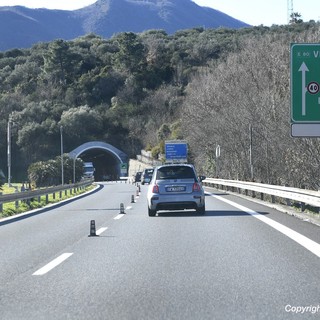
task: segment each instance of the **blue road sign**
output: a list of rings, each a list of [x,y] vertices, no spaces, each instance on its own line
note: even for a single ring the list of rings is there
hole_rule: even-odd
[[[184,141],[177,140],[179,141],[173,140],[175,141],[166,141],[165,144],[165,148],[166,162],[187,162],[187,153],[188,155],[187,143]]]

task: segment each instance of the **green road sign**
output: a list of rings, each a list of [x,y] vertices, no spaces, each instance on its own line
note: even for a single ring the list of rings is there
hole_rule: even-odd
[[[292,122],[320,122],[320,44],[292,44],[291,47],[291,118]]]
[[[128,165],[127,163],[121,163],[120,166],[120,171],[122,174],[126,174],[127,173]]]
[[[121,169],[127,169],[128,165],[127,163],[121,163],[120,165]]]

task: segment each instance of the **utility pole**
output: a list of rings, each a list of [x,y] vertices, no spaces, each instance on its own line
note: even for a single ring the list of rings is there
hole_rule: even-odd
[[[11,187],[11,118],[10,116],[8,121],[7,128],[7,157],[8,175],[8,186]]]
[[[220,145],[217,145],[216,150],[216,178],[219,178],[219,165],[220,149]]]
[[[61,142],[60,140],[61,146],[61,180],[63,186],[64,184],[64,167],[63,163],[64,165],[63,156],[63,128],[61,125],[60,130],[60,138]]]
[[[250,141],[249,155],[250,169],[251,176],[251,180],[252,182],[254,178],[253,171],[253,167],[252,150],[253,139],[252,136],[252,126],[250,123],[249,127]]]

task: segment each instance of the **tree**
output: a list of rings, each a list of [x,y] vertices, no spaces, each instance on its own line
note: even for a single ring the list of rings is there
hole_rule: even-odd
[[[301,18],[301,14],[297,12],[293,12],[292,14],[291,12],[289,24],[299,24],[303,23],[303,20]]]
[[[44,70],[49,80],[57,84],[64,86],[73,82],[74,76],[77,72],[77,66],[81,61],[82,56],[71,51],[70,44],[66,41],[60,39],[52,42],[49,46],[48,50],[44,56]]]
[[[289,138],[289,127],[287,111],[283,106],[289,103],[289,94],[286,88],[289,87],[288,78],[288,58],[281,38],[277,40],[272,37],[256,37],[243,41],[239,53],[230,54],[226,60],[202,70],[189,84],[184,109],[184,130],[196,157],[196,162],[200,165],[207,162],[203,157],[207,154],[214,154],[217,145],[221,145],[220,176],[235,179],[251,179],[251,171],[249,157],[250,136],[249,131],[250,126],[254,127],[252,155],[254,170],[254,178],[263,181],[275,181],[280,177],[286,180],[283,164],[284,150],[291,146],[292,142]],[[267,168],[272,168],[271,173]]]
[[[54,159],[51,159],[47,161],[42,161],[36,162],[30,165],[28,169],[28,177],[30,182],[38,187],[46,187],[61,184],[61,156],[59,156]],[[83,161],[80,159],[71,159],[67,154],[63,155],[64,177],[66,182],[73,181],[73,177],[75,173],[75,182],[80,181],[83,174]]]
[[[62,113],[60,122],[59,123],[59,127],[63,127],[64,136],[64,140],[67,147],[71,149],[82,143],[85,141],[89,141],[93,139],[98,136],[101,131],[102,127],[102,118],[98,111],[94,110],[87,106],[81,106],[76,108],[72,108]]]
[[[140,74],[145,68],[146,63],[145,56],[145,48],[141,41],[137,35],[131,32],[125,32],[118,35],[114,40],[117,42],[119,51],[115,54],[115,61],[118,67],[128,73],[136,75]]]

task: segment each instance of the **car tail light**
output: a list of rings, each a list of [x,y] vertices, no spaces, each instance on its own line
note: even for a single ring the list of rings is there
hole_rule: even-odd
[[[192,188],[193,192],[200,192],[201,191],[201,187],[200,187],[199,183],[195,182],[193,185],[193,190]]]
[[[159,193],[159,186],[155,184],[154,186],[153,184],[152,193]]]

